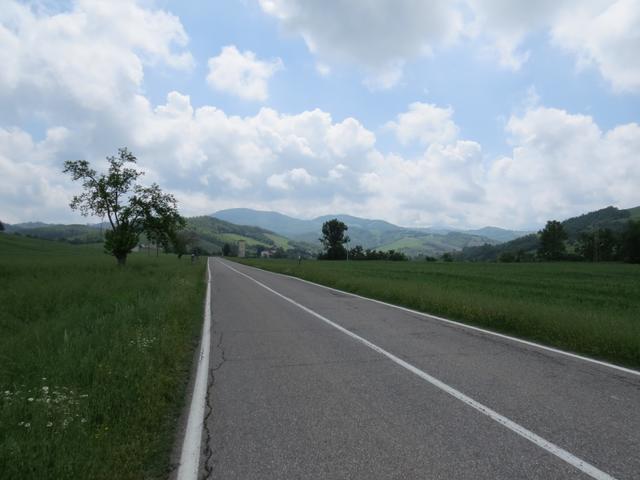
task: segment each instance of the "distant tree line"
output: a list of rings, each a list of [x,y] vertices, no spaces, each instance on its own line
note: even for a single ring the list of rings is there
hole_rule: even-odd
[[[386,251],[371,249],[363,249],[361,245],[356,245],[355,247],[349,250],[349,260],[379,260],[402,261],[408,260],[408,257],[402,252],[393,250],[393,249]]]
[[[545,228],[538,232],[538,245],[536,254],[522,250],[501,252],[497,261],[506,262],[531,261],[539,260],[546,261],[568,260],[573,261],[623,261],[631,263],[640,263],[640,221],[629,220],[621,232],[615,232],[609,228],[599,228],[580,233],[576,241],[568,245],[568,235],[562,223],[552,220],[547,222]]]

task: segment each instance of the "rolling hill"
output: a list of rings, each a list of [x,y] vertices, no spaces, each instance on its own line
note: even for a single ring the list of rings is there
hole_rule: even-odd
[[[488,244],[492,245],[516,238],[526,232],[513,231],[492,227],[487,227],[478,230],[460,231],[449,229],[412,228],[402,227],[382,220],[368,219],[344,214],[326,215],[307,220],[298,219],[277,212],[261,211],[243,208],[223,210],[212,214],[212,216],[229,222],[253,225],[268,229],[295,240],[318,246],[322,225],[325,221],[336,218],[348,225],[348,235],[351,239],[350,246],[360,245],[366,248],[382,250],[398,250],[410,256],[438,256],[446,252],[463,250],[463,248]]]
[[[640,207],[625,209],[620,209],[610,206],[605,208],[567,219],[561,222],[568,236],[568,243],[572,244],[576,242],[582,233],[587,233],[599,229],[609,229],[616,233],[622,232],[629,220],[640,220]],[[464,248],[460,254],[461,259],[475,261],[494,261],[503,253],[515,253],[535,254],[538,247],[538,234],[529,234],[501,244],[493,245],[472,246]]]
[[[201,251],[213,254],[220,253],[225,242],[235,246],[239,240],[245,240],[248,253],[255,253],[259,246],[266,249],[281,248],[294,254],[316,255],[317,249],[312,245],[290,239],[263,228],[252,226],[238,225],[207,216],[187,218],[186,232],[193,237],[192,241]],[[76,244],[100,244],[104,239],[104,233],[107,227],[103,225],[79,225],[48,224],[41,222],[29,222],[24,224],[5,225],[6,233],[26,237]],[[147,243],[143,236],[140,243]]]

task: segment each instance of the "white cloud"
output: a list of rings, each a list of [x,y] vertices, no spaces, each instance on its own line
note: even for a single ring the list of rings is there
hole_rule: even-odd
[[[452,107],[442,108],[435,105],[418,102],[410,103],[408,111],[397,115],[396,120],[386,123],[385,128],[395,133],[398,140],[404,145],[416,140],[425,145],[433,143],[447,144],[455,140],[458,136],[458,127],[452,119],[453,111]]]
[[[544,0],[536,2],[524,2],[501,0],[468,0],[475,17],[470,29],[476,36],[488,38],[501,64],[517,70],[530,57],[531,53],[520,49],[527,36],[536,32],[548,32],[552,44],[575,55],[579,67],[593,66],[598,69],[601,75],[610,82],[615,91],[640,91],[640,40],[640,3],[636,0]]]
[[[604,133],[590,116],[570,114],[564,110],[542,107],[537,107],[518,117],[512,117],[506,127],[514,147],[511,156],[496,160],[488,173],[487,185],[492,194],[491,201],[502,217],[520,225],[528,218],[540,223],[552,218],[561,219],[571,215],[611,205],[632,206],[640,203],[640,197],[633,186],[640,183],[640,171],[634,167],[637,150],[640,146],[640,125],[633,123],[619,126]]]
[[[341,122],[333,125],[327,130],[327,141],[330,151],[338,157],[344,157],[348,155],[359,154],[373,148],[375,141],[375,135],[362,126],[355,118],[348,118]]]
[[[598,69],[604,78],[608,80],[616,91],[640,92],[640,3],[636,0],[620,0],[612,2],[595,2],[591,9],[589,4],[580,6],[565,13],[560,21],[554,23],[552,27],[553,41],[561,47],[575,53],[578,59],[578,64],[583,67],[592,65]]]
[[[640,126],[632,122],[603,132],[591,117],[540,106],[529,106],[523,114],[510,117],[506,127],[513,149],[510,155],[487,160],[479,143],[439,134],[429,140],[424,153],[412,157],[375,151],[375,136],[352,117],[336,123],[327,112],[316,110],[288,116],[264,107],[256,115],[243,118],[229,115],[211,106],[192,108],[189,97],[172,91],[165,104],[153,108],[143,101],[128,111],[129,136],[123,140],[139,156],[140,166],[148,172],[145,181],[155,181],[176,194],[186,215],[205,214],[216,209],[237,205],[275,209],[297,215],[310,216],[338,210],[371,217],[381,217],[406,225],[447,224],[460,227],[490,224],[513,227],[530,227],[552,218],[563,218],[610,204],[629,207],[640,202],[637,192],[640,177],[635,160],[640,147]],[[5,221],[45,219],[75,219],[66,206],[76,186],[61,174],[62,159],[83,158],[96,161],[113,152],[76,139],[94,138],[92,125],[81,129],[51,128],[39,143],[22,130],[0,130],[0,200]],[[408,137],[419,140],[418,134]]]
[[[68,204],[75,190],[69,181],[60,174],[61,164],[55,161],[57,156],[65,151],[64,144],[70,133],[63,128],[55,128],[48,130],[45,139],[40,142],[34,142],[30,134],[18,128],[9,130],[0,128],[0,198],[2,221],[8,223],[14,223],[26,220],[45,219],[61,220],[70,218]]]
[[[280,58],[268,61],[258,60],[252,51],[239,52],[235,46],[231,45],[222,48],[220,55],[210,58],[208,62],[209,72],[206,80],[212,88],[238,96],[246,100],[252,100],[265,101],[268,97],[268,81],[277,71],[283,68],[283,64]]]
[[[267,180],[267,185],[272,188],[284,190],[290,190],[298,186],[303,187],[315,183],[316,179],[312,176],[303,168],[295,168],[283,173],[271,175]]]
[[[142,94],[144,71],[149,68],[188,68],[190,56],[183,48],[186,36],[178,19],[161,11],[144,9],[131,2],[116,3],[117,9],[130,9],[123,19],[107,15],[103,2],[77,2],[70,11],[48,15],[11,1],[0,13],[0,54],[8,67],[0,72],[0,201],[4,221],[36,220],[77,221],[66,205],[77,188],[61,172],[63,160],[81,158],[99,162],[121,145],[128,145],[138,156],[147,181],[156,181],[177,195],[186,215],[201,214],[236,205],[274,209],[305,216],[341,211],[416,225],[443,223],[460,226],[492,224],[525,228],[553,217],[561,218],[610,204],[630,206],[640,203],[637,192],[640,176],[636,160],[640,145],[640,126],[634,122],[603,131],[592,117],[541,106],[532,89],[521,114],[511,116],[506,125],[513,151],[500,158],[487,158],[478,142],[462,138],[453,119],[453,109],[416,101],[387,125],[402,144],[420,143],[425,151],[418,155],[387,154],[376,150],[376,136],[357,118],[336,119],[320,108],[288,115],[265,107],[252,116],[240,117],[209,105],[194,107],[188,95],[170,91],[164,104],[154,105]],[[28,124],[35,119],[49,128],[41,139],[19,129],[6,126]],[[584,61],[604,69],[605,61],[590,53]],[[554,41],[565,42],[569,34],[554,30]],[[586,52],[596,51],[586,42]],[[141,31],[126,33],[134,26]]]
[[[532,34],[548,34],[552,44],[575,55],[579,66],[593,66],[618,91],[640,91],[640,4],[637,0],[542,0],[534,2],[507,0],[462,0],[458,1],[384,0],[373,2],[366,0],[329,0],[322,2],[304,2],[300,0],[258,0],[264,12],[278,19],[285,31],[302,36],[309,50],[325,65],[329,63],[358,64],[365,72],[365,86],[373,90],[387,89],[398,85],[402,78],[404,66],[407,62],[438,50],[463,37],[488,50],[501,66],[517,71],[533,54],[523,46]]]
[[[48,14],[44,10],[11,0],[5,0],[0,11],[0,59],[2,66],[0,77],[0,99],[3,105],[3,116],[45,114],[54,110],[62,116],[72,117],[77,109],[100,111],[138,92],[142,83],[144,67],[163,66],[180,69],[190,69],[193,65],[193,57],[184,49],[188,38],[178,18],[161,10],[144,9],[132,1],[80,0],[73,2],[71,10]]]
[[[278,19],[286,31],[302,36],[309,50],[325,62],[358,63],[367,73],[369,86],[373,88],[388,88],[398,83],[401,77],[403,60],[428,53],[435,47],[455,41],[462,29],[462,15],[455,7],[455,3],[445,0],[436,0],[428,2],[421,0],[335,0],[304,2],[300,0],[258,0],[264,12]]]

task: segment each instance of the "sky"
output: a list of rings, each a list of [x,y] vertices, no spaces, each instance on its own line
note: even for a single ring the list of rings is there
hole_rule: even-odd
[[[230,0],[220,1],[126,0],[0,1],[0,220],[7,223],[30,221],[85,223],[100,220],[82,217],[68,207],[80,187],[62,172],[64,160],[87,159],[99,170],[105,168],[105,158],[125,146],[137,156],[144,183],[154,182],[177,197],[182,215],[206,215],[225,208],[243,207],[277,211],[301,218],[342,213],[386,220],[404,226],[474,228],[489,225],[515,229],[537,229],[550,219],[560,220],[610,205],[625,208],[640,206],[640,0]]]

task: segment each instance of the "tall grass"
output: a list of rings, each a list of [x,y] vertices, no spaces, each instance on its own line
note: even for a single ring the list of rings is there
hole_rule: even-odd
[[[177,417],[184,400],[185,387],[202,316],[204,262],[192,266],[188,260],[179,261],[174,257],[131,255],[125,268],[118,268],[113,258],[92,247],[77,247],[0,235],[0,478],[5,479],[133,479],[166,477]]]
[[[624,264],[547,263],[498,264],[494,263],[349,262],[308,261],[299,265],[294,261],[269,259],[253,260],[242,261],[258,267],[303,278],[340,289],[532,340],[587,355],[635,367],[640,367],[640,266]]]

